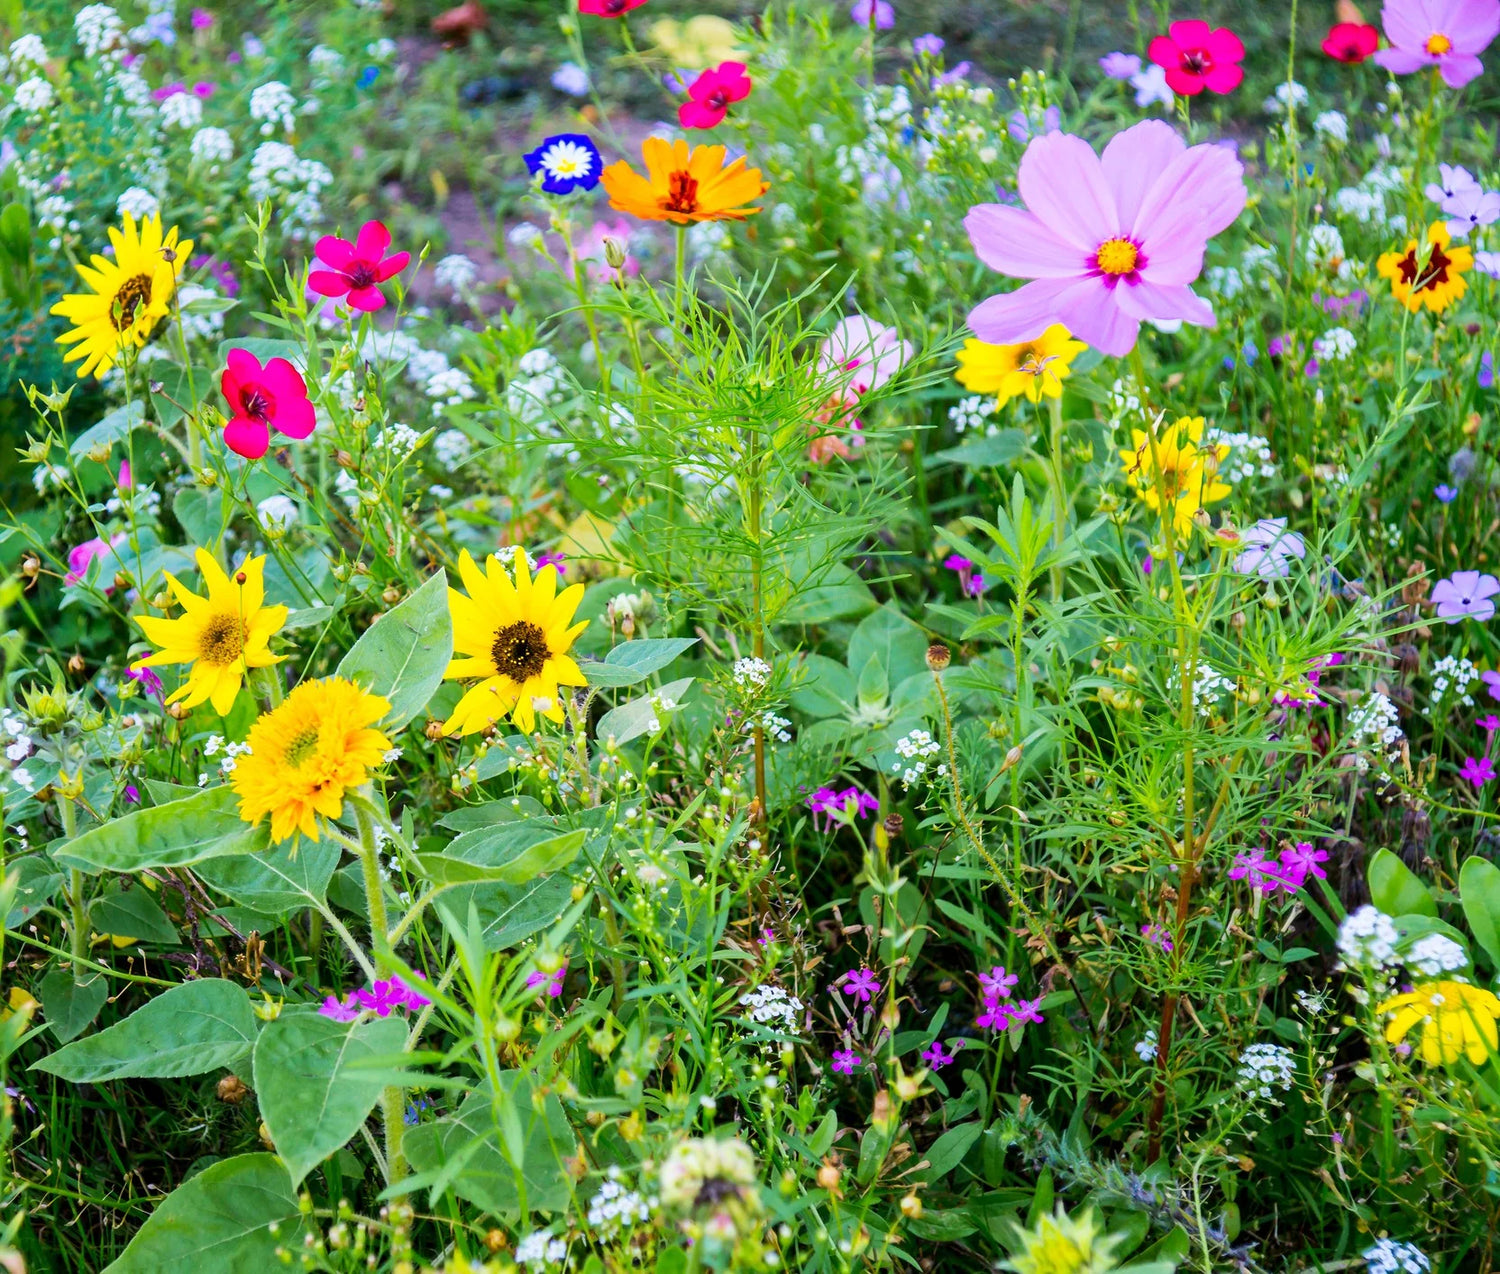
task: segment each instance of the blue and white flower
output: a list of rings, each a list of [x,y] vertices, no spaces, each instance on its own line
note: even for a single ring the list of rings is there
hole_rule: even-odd
[[[549,194],[565,195],[577,190],[591,190],[598,185],[602,169],[602,161],[599,151],[590,138],[581,134],[559,134],[548,138],[535,149],[523,156],[532,177],[541,176],[541,189]]]

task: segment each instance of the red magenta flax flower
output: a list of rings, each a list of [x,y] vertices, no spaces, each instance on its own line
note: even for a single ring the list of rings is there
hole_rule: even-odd
[[[230,418],[224,429],[224,442],[235,453],[249,460],[260,459],[268,451],[271,428],[291,438],[304,439],[313,432],[316,422],[314,409],[308,397],[305,382],[292,364],[283,358],[272,358],[263,366],[249,350],[236,348],[229,351],[226,368],[221,377],[221,389],[228,406]]]
[[[1243,69],[1239,64],[1245,56],[1245,49],[1238,36],[1226,28],[1211,29],[1206,21],[1185,20],[1172,23],[1167,36],[1154,37],[1147,52],[1150,60],[1163,68],[1167,85],[1176,93],[1185,96],[1196,96],[1206,90],[1225,95],[1238,87],[1243,78]]]
[[[318,260],[324,268],[312,271],[308,280],[309,287],[320,295],[333,298],[345,297],[351,308],[368,312],[378,310],[386,304],[386,297],[377,285],[389,280],[407,267],[411,253],[402,251],[387,257],[385,253],[391,244],[391,233],[381,221],[371,220],[362,226],[354,243],[330,235],[319,239],[316,250]]]
[[[645,4],[647,0],[579,0],[578,9],[580,13],[609,18],[617,18]]]
[[[679,106],[679,122],[685,128],[712,129],[723,121],[731,104],[745,99],[751,92],[752,82],[743,63],[726,61],[701,73],[687,89],[689,100]]]
[[[1369,24],[1354,22],[1340,22],[1331,27],[1321,46],[1325,54],[1331,58],[1347,64],[1360,64],[1373,55],[1379,47],[1380,35],[1378,28]]]

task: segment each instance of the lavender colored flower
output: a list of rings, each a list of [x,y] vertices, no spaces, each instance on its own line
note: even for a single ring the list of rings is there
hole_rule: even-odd
[[[935,1041],[921,1053],[921,1057],[930,1069],[938,1070],[952,1063],[956,1058],[958,1047],[956,1043],[952,1054],[945,1052],[943,1044],[939,1041]]]
[[[1490,696],[1500,702],[1500,672],[1492,671],[1481,671],[1480,678],[1487,686]]]
[[[1423,0],[1419,3],[1390,1],[1382,9],[1382,25],[1390,46],[1373,54],[1374,63],[1397,75],[1407,75],[1434,65],[1449,88],[1460,89],[1484,70],[1479,56],[1500,31],[1500,5],[1493,0]]]
[[[359,989],[352,994],[362,1008],[373,1012],[380,1017],[386,1017],[396,1009],[420,1009],[431,1002],[422,994],[394,976],[388,979],[374,981],[369,990]]]
[[[590,87],[589,77],[586,71],[576,63],[568,61],[557,66],[551,77],[552,88],[573,97],[582,97],[588,94]]]
[[[966,60],[960,62],[950,69],[934,77],[933,84],[934,89],[957,83],[965,79],[972,68],[972,63]]]
[[[1145,941],[1166,953],[1171,953],[1174,949],[1174,944],[1165,927],[1152,923],[1141,925],[1140,933]]]
[[[850,9],[850,17],[856,25],[868,28],[872,26],[880,30],[887,30],[893,27],[895,22],[895,14],[893,6],[886,0],[856,0]]]
[[[1260,519],[1240,534],[1240,541],[1245,546],[1232,562],[1233,569],[1240,574],[1255,574],[1265,579],[1284,578],[1290,574],[1292,559],[1301,560],[1306,557],[1306,543],[1301,535],[1287,529],[1286,518]]]
[[[1476,571],[1460,571],[1440,581],[1433,587],[1431,598],[1438,616],[1451,624],[1459,623],[1465,618],[1474,618],[1482,622],[1491,618],[1495,612],[1495,603],[1489,599],[1500,592],[1500,582],[1493,576]]]
[[[556,998],[561,995],[567,970],[567,964],[565,960],[559,968],[549,973],[539,970],[534,970],[527,976],[526,985],[528,990],[543,990],[547,998]]]
[[[850,1076],[858,1066],[864,1065],[861,1057],[852,1050],[835,1050],[832,1055],[832,1068],[835,1072]]]
[[[1496,731],[1500,731],[1500,718],[1491,713],[1476,720],[1476,725],[1485,730],[1487,735],[1492,738]]]
[[[140,795],[139,790],[135,784],[127,784],[124,789],[123,794],[124,799],[127,804],[140,804]]]
[[[195,7],[191,12],[191,25],[194,30],[202,30],[214,26],[215,19],[212,13],[200,7]]]
[[[1121,51],[1113,51],[1099,58],[1097,63],[1108,78],[1119,81],[1126,81],[1141,71],[1142,64],[1139,56]]]
[[[841,980],[843,993],[854,998],[857,1002],[867,1004],[871,1002],[872,996],[879,993],[881,985],[871,970],[861,969],[847,974]]]
[[[1481,355],[1477,381],[1480,388],[1489,389],[1495,385],[1495,373],[1492,352],[1486,349]]]
[[[940,37],[932,33],[928,33],[917,37],[913,41],[913,53],[917,56],[936,56],[941,52],[946,42]]]
[[[1265,892],[1273,892],[1281,886],[1280,865],[1276,859],[1267,857],[1263,849],[1258,848],[1237,854],[1227,875],[1230,880],[1243,881]]]
[[[1025,112],[1018,109],[1009,116],[1007,124],[1009,135],[1019,144],[1025,144],[1033,135],[1032,122]],[[1059,131],[1061,123],[1060,109],[1054,105],[1045,109],[1040,132],[1045,134]]]
[[[1434,489],[1434,497],[1442,504],[1446,505],[1452,503],[1459,493],[1457,488],[1445,483],[1440,483]]]
[[[1014,1024],[1027,1023],[1042,1024],[1045,1020],[1039,1010],[1042,1000],[1040,996],[1032,1000],[1023,1000],[1017,1001],[1014,1007]]]
[[[1009,1029],[1012,1023],[1013,1005],[1003,1004],[998,999],[985,999],[982,1013],[976,1018],[976,1024],[983,1029],[1002,1031]]]
[[[1470,781],[1477,790],[1481,789],[1488,781],[1495,777],[1495,767],[1488,756],[1477,759],[1473,757],[1466,757],[1464,765],[1459,769],[1459,777]]]
[[[350,992],[341,999],[334,995],[327,996],[318,1011],[321,1015],[339,1022],[350,1022],[355,1020],[361,1012],[361,1007],[357,992]]]
[[[1154,62],[1129,77],[1129,83],[1135,90],[1135,104],[1142,109],[1156,104],[1160,104],[1169,108],[1175,104],[1176,98],[1174,93],[1167,83],[1165,70]]]

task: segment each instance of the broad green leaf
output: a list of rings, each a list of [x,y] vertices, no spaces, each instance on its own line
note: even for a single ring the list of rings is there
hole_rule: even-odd
[[[1436,902],[1427,887],[1389,850],[1379,848],[1371,858],[1368,867],[1368,880],[1372,902],[1378,910],[1392,917],[1410,913],[1432,917],[1437,915]]]
[[[384,1058],[394,1062],[406,1042],[406,1024],[394,1017],[347,1024],[331,1020],[314,1011],[285,1012],[261,1031],[253,1052],[253,1077],[262,1116],[295,1187],[306,1175],[355,1136],[381,1096],[381,1076],[356,1064]]]
[[[481,925],[486,950],[497,951],[509,949],[560,920],[570,901],[573,883],[565,873],[536,878],[520,886],[495,884],[458,887],[445,892],[434,904],[449,932],[461,930],[471,899]]]
[[[34,853],[9,861],[7,873],[16,876],[16,887],[6,925],[10,928],[19,928],[34,917],[51,899],[63,883],[64,877],[44,854]]]
[[[627,641],[611,649],[602,661],[581,662],[580,667],[591,686],[615,687],[633,684],[662,669],[698,642],[698,638],[663,638]]]
[[[199,405],[219,392],[219,377],[210,369],[203,367],[193,367],[190,374],[187,368],[175,365],[165,372],[156,383],[160,385],[160,392],[153,391],[150,395],[155,418],[163,428],[170,428],[183,418],[185,412],[196,413]]]
[[[847,666],[823,655],[809,654],[803,656],[802,663],[805,673],[792,692],[791,703],[798,711],[815,718],[842,716],[852,708],[856,697],[856,686],[854,678]]]
[[[968,468],[994,468],[1009,465],[1025,451],[1026,435],[1021,430],[1007,429],[960,446],[935,452],[930,458],[934,464],[953,464]]]
[[[190,542],[205,547],[217,544],[223,532],[225,522],[222,493],[216,489],[206,490],[195,487],[186,487],[175,495],[172,503],[173,513],[182,527]]]
[[[108,996],[108,981],[105,975],[86,970],[84,976],[91,980],[77,983],[72,971],[64,968],[54,968],[42,980],[39,987],[44,1019],[59,1043],[66,1044],[82,1033],[96,1017]]]
[[[924,1157],[928,1162],[929,1179],[935,1180],[943,1176],[959,1164],[983,1131],[983,1123],[974,1120],[949,1129],[939,1136],[927,1150]]]
[[[850,670],[860,674],[873,656],[887,673],[888,685],[892,686],[917,673],[924,671],[928,639],[921,628],[893,607],[884,605],[863,619],[850,636],[847,662]]]
[[[1489,957],[1493,967],[1500,971],[1500,869],[1487,860],[1477,856],[1472,856],[1465,860],[1460,871],[1459,880],[1462,907],[1470,929],[1475,939]]]
[[[458,832],[462,832],[516,822],[542,814],[544,808],[534,798],[527,796],[516,796],[469,806],[464,806],[450,812],[438,820],[439,826]]]
[[[90,925],[99,933],[118,938],[125,938],[165,945],[180,945],[181,939],[178,930],[146,887],[136,882],[127,890],[122,879],[110,882],[99,896],[91,902],[89,912]]]
[[[935,1210],[924,1210],[922,1217],[905,1222],[905,1228],[914,1236],[928,1241],[945,1242],[954,1242],[968,1236],[978,1228],[977,1224],[967,1212],[962,1209]]]
[[[302,1223],[297,1198],[284,1166],[271,1154],[258,1153],[238,1156],[215,1163],[177,1188],[161,1202],[120,1256],[102,1274],[263,1274],[283,1267],[275,1254],[278,1247],[300,1251]],[[278,1235],[273,1237],[268,1227],[278,1225]]]
[[[53,857],[60,864],[92,873],[107,871],[131,873],[151,867],[182,867],[220,856],[263,850],[268,839],[265,829],[252,829],[238,817],[238,796],[226,786],[202,790],[182,799],[136,811],[89,830],[74,839],[51,849]]]
[[[98,422],[75,438],[69,447],[69,454],[76,460],[83,457],[96,446],[111,446],[124,440],[144,420],[144,405],[138,401],[133,401],[111,411]]]
[[[263,365],[273,358],[285,358],[300,371],[306,370],[304,354],[300,343],[284,339],[258,337],[254,338],[238,338],[222,341],[217,352],[220,369],[226,366],[229,350],[236,348],[243,349],[254,355]]]
[[[597,723],[596,735],[600,740],[611,738],[619,745],[664,728],[670,713],[659,711],[651,700],[671,701],[679,705],[695,679],[690,676],[667,684],[658,690],[631,700],[604,714]]]
[[[452,631],[445,574],[441,569],[406,599],[371,625],[339,663],[338,675],[357,681],[367,689],[390,700],[393,708],[379,726],[388,733],[401,729],[424,708],[441,683],[452,654]]]
[[[321,625],[334,617],[338,613],[335,607],[324,605],[318,605],[292,610],[283,626],[283,631],[299,629]]]
[[[559,870],[569,864],[577,857],[586,836],[585,829],[577,829],[528,845],[503,863],[491,865],[441,854],[419,854],[417,858],[427,878],[439,884],[459,884],[494,882],[517,885],[526,883],[536,877]]]
[[[31,1066],[75,1083],[94,1083],[123,1078],[161,1078],[197,1075],[234,1065],[248,1055],[255,1041],[257,1022],[248,995],[242,987],[222,979],[203,979],[179,985],[155,996],[123,1020],[90,1037],[70,1044]]]
[[[316,843],[295,839],[252,855],[240,855],[208,860],[194,868],[197,874],[241,905],[266,914],[280,915],[321,903],[325,898],[329,882],[342,856],[339,847],[328,839]]]

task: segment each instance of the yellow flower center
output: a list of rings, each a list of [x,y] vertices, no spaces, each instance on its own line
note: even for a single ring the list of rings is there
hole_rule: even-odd
[[[297,735],[287,746],[284,755],[284,763],[294,768],[300,768],[316,749],[319,738],[319,730],[317,726],[310,726]]]
[[[1135,244],[1124,238],[1112,238],[1100,244],[1096,253],[1097,266],[1103,273],[1116,276],[1130,274],[1136,269],[1139,256],[1139,251]]]
[[[201,631],[199,638],[199,658],[207,664],[221,667],[233,664],[240,658],[244,648],[246,633],[246,626],[243,618],[238,614],[224,613],[211,617]]]
[[[110,308],[110,321],[117,331],[125,331],[134,325],[141,310],[150,303],[152,280],[150,275],[140,274],[125,280],[117,290]]]
[[[491,650],[491,657],[498,674],[519,684],[542,672],[550,655],[544,631],[536,624],[523,620],[508,625],[497,632]]]
[[[1451,40],[1443,34],[1435,33],[1428,38],[1425,44],[1426,51],[1433,56],[1440,56],[1451,51],[1453,46]]]

